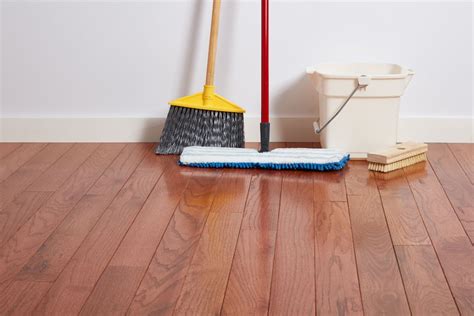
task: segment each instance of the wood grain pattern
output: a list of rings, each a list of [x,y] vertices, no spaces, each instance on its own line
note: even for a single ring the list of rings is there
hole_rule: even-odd
[[[101,196],[85,195],[60,224],[24,264],[14,279],[21,280],[51,282],[55,280],[76,251],[82,242],[110,203],[110,200]]]
[[[436,175],[443,187],[460,221],[471,241],[471,243],[474,243],[474,197],[473,199],[474,186],[469,179],[458,163],[456,159],[449,149],[448,145],[444,144],[430,144],[429,146],[428,159]]]
[[[450,144],[448,145],[450,149],[456,158],[459,164],[469,178],[471,183],[474,184],[474,144],[468,144]]]
[[[19,143],[0,143],[0,160],[2,159],[17,149],[23,144]]]
[[[23,144],[18,148],[10,154],[5,156],[4,158],[0,160],[0,182],[4,181],[7,178],[19,168],[37,154],[48,144],[42,143],[32,143],[30,144]]]
[[[1,209],[15,198],[18,194],[22,192],[42,173],[46,170],[57,160],[71,148],[72,144],[48,144],[42,150],[23,165],[0,184],[1,199],[0,200],[0,209]]]
[[[95,284],[111,259],[120,242],[140,210],[154,186],[168,165],[152,152],[148,152],[143,160],[106,210],[59,276],[48,292],[43,298],[35,312],[42,314],[77,314],[93,289]]]
[[[432,315],[436,314],[445,315],[455,315],[459,314],[458,310],[452,297],[441,268],[432,246],[395,246],[396,251],[409,302],[413,315]]]
[[[222,315],[266,315],[268,311],[276,238],[282,181],[281,173],[270,171],[255,175],[251,183],[238,242],[222,309]]]
[[[192,171],[172,163],[160,179],[122,242],[98,282],[81,311],[82,315],[90,315],[125,314],[131,302],[161,239],[188,183]]]
[[[313,181],[311,173],[292,171],[294,172],[284,172],[282,187],[281,201],[272,281],[269,313],[273,315],[309,315],[315,313],[315,282],[314,259],[314,236]]]
[[[238,170],[226,170],[223,174],[208,218],[185,280],[181,293],[176,304],[175,313],[180,314],[188,314],[201,315],[216,314],[220,312],[223,301],[240,228],[250,183],[252,171]]]
[[[347,195],[356,195],[361,196],[374,195],[378,195],[378,191],[376,182],[374,174],[368,171],[367,162],[363,161],[350,161],[346,167],[344,171],[345,182],[346,184]]]
[[[127,144],[118,157],[114,161],[105,171],[102,176],[98,179],[92,188],[88,191],[87,195],[108,196],[115,196],[125,184],[126,180],[128,180],[137,167],[148,153],[152,150],[154,145],[149,143],[130,143],[132,144]]]
[[[73,208],[76,204],[99,177],[102,173],[123,148],[123,144],[105,144],[100,146],[96,152],[87,160],[59,190],[55,192],[51,198],[23,225],[11,239],[0,248],[0,293],[11,281],[15,275],[38,249],[41,245]]]
[[[408,305],[396,259],[380,201],[378,196],[370,195],[365,196],[348,196],[354,243],[364,309],[365,314],[370,315],[409,315],[410,311]]]
[[[367,162],[363,161],[352,162],[345,173],[348,195],[349,209],[361,291],[364,313],[368,315],[378,315],[382,314],[395,315],[409,315],[410,312],[392,243],[376,184],[374,174],[367,170]]]
[[[414,166],[405,170],[408,181],[430,237],[460,312],[464,315],[470,315],[474,314],[474,289],[473,285],[474,275],[474,249],[436,176],[431,168],[429,164],[423,164],[422,168]]]
[[[314,172],[314,201],[334,201],[347,202],[346,194],[345,171],[344,169],[340,171],[318,172]],[[313,143],[313,148],[321,148],[320,143]]]
[[[465,232],[440,183],[430,165],[431,164],[423,163],[418,166],[414,166],[410,168],[405,168],[405,174],[420,212],[423,218],[428,232],[433,242],[438,241],[455,241],[460,240],[469,241],[468,237]]]
[[[53,193],[54,192],[24,192],[17,196],[15,200],[6,205],[0,212],[0,246],[4,244],[9,238],[13,236],[22,225],[46,202]]]
[[[28,187],[27,191],[57,191],[65,182],[91,155],[100,145],[95,143],[93,144],[82,143],[80,144],[74,144],[72,148],[58,160],[47,170],[43,173]]]
[[[328,172],[318,172],[314,173],[314,201],[335,201],[346,202],[346,188],[344,180],[344,172],[335,172],[332,171]]]
[[[14,281],[0,296],[0,315],[32,315],[32,311],[33,309],[47,290],[52,285],[47,282]]]
[[[376,180],[392,239],[393,245],[430,245],[429,237],[407,181],[403,170],[397,170],[390,173],[390,177],[382,173],[376,174]]]
[[[221,171],[215,170],[198,170],[193,172],[192,177],[168,226],[132,303],[129,309],[128,313],[132,315],[156,314],[165,315],[171,315],[173,311],[183,285],[186,274],[196,248],[215,196]]]
[[[101,276],[101,277],[90,298],[86,302],[79,315],[124,315],[135,293],[135,286],[138,286],[142,278],[145,271],[144,267],[134,266],[108,266]],[[107,292],[108,288],[112,292]],[[128,286],[134,286],[131,288]]]
[[[316,282],[316,293],[317,315],[362,315],[363,313],[353,242],[347,202],[320,202],[315,199],[315,260]]]
[[[474,315],[474,247],[457,213],[470,214],[474,212],[471,195],[472,144],[432,145],[430,151],[430,161],[386,174],[369,172],[365,161],[351,161],[343,171],[326,173],[293,171],[196,169],[176,165],[177,156],[155,156],[151,144],[42,144],[36,148],[30,144],[0,144],[0,165],[7,160],[6,177],[0,186],[0,315],[174,315],[362,315],[433,315]],[[271,147],[304,147],[319,146],[314,143],[272,143]],[[259,148],[259,144],[246,143],[247,147]]]
[[[100,217],[143,158],[146,151],[152,150],[150,144],[128,144],[120,153],[117,157],[87,193],[67,216],[63,221],[25,265],[15,279],[43,281],[54,281]]]

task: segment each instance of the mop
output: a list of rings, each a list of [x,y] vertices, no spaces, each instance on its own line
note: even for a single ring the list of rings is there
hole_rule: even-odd
[[[195,146],[185,147],[180,157],[179,164],[184,166],[208,168],[255,168],[285,170],[309,170],[320,171],[339,170],[343,168],[349,160],[349,154],[331,149],[295,148],[280,148],[269,151],[270,128],[269,115],[269,65],[268,61],[269,57],[268,41],[269,37],[269,19],[268,0],[262,0],[262,48],[261,91],[261,108],[260,141],[261,147],[260,152],[254,149],[238,148],[212,147]]]

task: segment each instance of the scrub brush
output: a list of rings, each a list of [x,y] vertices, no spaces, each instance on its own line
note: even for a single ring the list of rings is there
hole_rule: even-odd
[[[405,142],[407,143],[401,143],[382,151],[372,153],[368,153],[367,159],[368,163],[368,169],[371,170],[384,173],[396,170],[427,160],[427,155],[428,145],[423,143]]]

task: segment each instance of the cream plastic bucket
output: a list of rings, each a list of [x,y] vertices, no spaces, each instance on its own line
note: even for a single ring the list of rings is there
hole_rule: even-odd
[[[352,158],[363,159],[367,157],[367,153],[390,146],[395,145],[397,137],[400,98],[414,74],[413,70],[394,64],[353,63],[349,64],[327,63],[307,68],[306,72],[311,77],[313,84],[319,95],[319,117],[314,124],[316,134],[324,126],[320,134],[320,140],[323,148],[336,148],[350,153]],[[346,105],[341,110],[341,106],[347,101]]]

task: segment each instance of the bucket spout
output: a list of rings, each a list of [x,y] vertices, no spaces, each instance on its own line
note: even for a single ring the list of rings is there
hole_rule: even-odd
[[[411,69],[407,69],[407,75],[405,79],[405,90],[406,88],[412,79],[414,74],[416,73]]]

